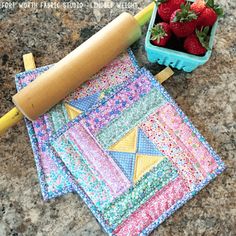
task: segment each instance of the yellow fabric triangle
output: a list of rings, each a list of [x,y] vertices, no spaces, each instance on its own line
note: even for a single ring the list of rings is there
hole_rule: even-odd
[[[99,99],[103,99],[105,95],[104,92],[102,92],[99,97]]]
[[[137,154],[136,157],[135,167],[134,174],[134,182],[137,182],[144,174],[150,170],[164,158],[164,156],[155,156],[147,155]]]
[[[132,130],[124,136],[117,142],[110,147],[109,150],[112,151],[124,152],[135,153],[136,151],[137,140],[138,130],[139,129],[135,128]]]
[[[72,106],[68,104],[65,104],[65,106],[68,116],[70,120],[74,120],[73,119],[83,113],[82,112],[82,111],[76,108],[75,108]]]

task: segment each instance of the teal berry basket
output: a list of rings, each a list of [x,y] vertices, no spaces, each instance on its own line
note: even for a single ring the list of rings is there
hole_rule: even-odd
[[[214,24],[211,30],[209,44],[209,49],[204,56],[200,56],[194,55],[181,51],[175,50],[175,48],[178,48],[181,43],[181,40],[174,37],[168,44],[169,44],[168,48],[156,46],[151,44],[150,40],[151,36],[151,29],[154,25],[154,24],[158,22],[158,19],[156,19],[157,13],[157,6],[155,6],[152,15],[149,25],[145,40],[145,48],[147,55],[148,60],[153,63],[157,63],[161,65],[169,66],[180,70],[184,70],[186,72],[191,72],[208,61],[211,55],[216,31],[217,27],[218,21]]]

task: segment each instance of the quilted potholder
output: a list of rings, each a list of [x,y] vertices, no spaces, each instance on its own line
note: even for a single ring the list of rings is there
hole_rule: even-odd
[[[52,149],[54,159],[72,185],[75,190],[84,200],[107,233],[114,235],[145,235],[149,233],[177,209],[193,196],[224,169],[224,164],[213,150],[165,90],[147,70],[141,69],[114,94],[82,116],[77,118],[61,129],[51,140],[47,147]]]
[[[109,94],[118,88],[123,83],[134,74],[138,67],[136,60],[131,50],[128,50],[115,59],[98,73],[89,81],[85,83],[73,93],[66,98],[60,103],[50,110],[50,111],[33,122],[25,119],[34,154],[37,169],[43,197],[45,200],[72,191],[71,185],[54,162],[51,157],[54,154],[49,150],[43,148],[43,144],[58,130],[70,120],[88,110],[100,100],[105,98]],[[34,70],[21,73],[16,75],[15,79],[18,91],[19,90],[26,86],[39,75],[50,68],[50,66],[45,66]]]

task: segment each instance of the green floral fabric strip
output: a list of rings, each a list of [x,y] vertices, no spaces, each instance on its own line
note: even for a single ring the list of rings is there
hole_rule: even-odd
[[[108,207],[104,209],[103,213],[104,217],[109,223],[113,227],[117,227],[119,224],[136,210],[151,197],[155,194],[155,192],[159,190],[167,184],[178,176],[177,170],[173,167],[170,161],[166,157],[155,167],[138,181],[135,186],[131,188],[124,194],[115,199]]]
[[[102,147],[106,149],[110,147],[113,144],[117,142],[120,138],[124,136],[126,132],[127,132],[136,126],[144,120],[156,109],[166,103],[166,101],[162,95],[158,90],[154,89],[152,89],[148,94],[142,97],[139,101],[134,103],[131,107],[123,112],[119,117],[115,119],[107,126],[103,129],[97,134],[97,138]]]
[[[55,130],[59,130],[60,128],[64,126],[64,124],[68,123],[69,122],[69,118],[68,117],[67,112],[63,103],[61,103],[57,105],[56,106],[53,110],[52,108],[52,114],[51,112],[52,119],[54,126]]]
[[[69,122],[69,118],[68,117],[67,112],[63,103],[59,103],[50,110],[50,112],[46,113],[45,116],[46,123],[49,129],[53,129],[51,128],[53,127],[54,132],[57,131],[67,123]]]

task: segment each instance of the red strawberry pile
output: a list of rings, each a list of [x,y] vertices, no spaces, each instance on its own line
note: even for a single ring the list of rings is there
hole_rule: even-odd
[[[155,24],[151,31],[151,42],[153,45],[165,47],[180,51],[184,51],[192,54],[199,55],[204,55],[208,49],[209,37],[211,28],[214,24],[219,16],[223,16],[223,10],[218,5],[214,3],[214,0],[197,0],[193,3],[187,2],[184,0],[157,0],[155,1],[158,6],[158,10],[156,19]]]

